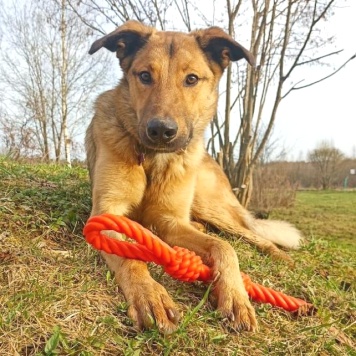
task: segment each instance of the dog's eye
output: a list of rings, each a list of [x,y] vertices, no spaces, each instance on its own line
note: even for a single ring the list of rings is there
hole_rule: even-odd
[[[199,79],[197,75],[193,74],[189,74],[189,76],[188,74],[185,80],[185,85],[188,86],[193,86],[197,83]]]
[[[152,78],[150,73],[146,71],[143,71],[139,73],[139,77],[140,81],[144,84],[151,84],[152,82]]]

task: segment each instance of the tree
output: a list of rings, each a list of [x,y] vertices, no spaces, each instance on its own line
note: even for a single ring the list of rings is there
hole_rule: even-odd
[[[84,120],[88,117],[94,96],[107,81],[105,58],[92,58],[87,55],[91,32],[67,8],[66,0],[54,1],[56,0],[42,1],[31,0],[22,6],[14,6],[6,8],[0,14],[4,31],[4,41],[1,56],[2,62],[0,83],[6,88],[4,92],[3,109],[6,113],[0,121],[1,129],[13,132],[13,145],[21,147],[24,141],[28,142],[28,135],[32,136],[32,155],[38,156],[47,161],[53,157],[57,162],[64,158],[69,166],[71,164],[70,147],[76,135],[84,131]],[[26,154],[31,154],[28,149]]]
[[[235,74],[230,77],[229,72],[226,78],[225,105],[225,113],[223,118],[217,116],[213,122],[211,137],[217,141],[218,148],[211,145],[211,153],[223,167],[241,203],[246,206],[249,202],[251,197],[253,172],[271,134],[280,103],[284,99],[294,91],[302,89],[328,78],[349,62],[354,56],[347,60],[340,68],[326,76],[309,83],[302,85],[303,79],[299,78],[297,69],[307,65],[325,63],[329,57],[340,52],[326,52],[326,46],[332,39],[320,36],[320,25],[332,15],[333,8],[337,2],[333,0],[323,1],[274,0],[264,1],[257,0],[247,1],[239,1],[233,6],[226,0],[229,22],[236,18],[231,16],[237,10],[251,13],[250,30],[250,49],[259,64],[256,68],[250,68],[235,66]],[[231,117],[239,118],[240,124],[236,133],[231,132]],[[239,27],[238,16],[233,25],[229,24],[229,29]],[[324,48],[324,54],[319,53]]]
[[[308,159],[313,165],[317,171],[319,180],[324,191],[330,188],[334,180],[339,174],[339,168],[341,164],[344,159],[344,154],[338,149],[333,146],[331,142],[323,141],[313,150],[308,153]]]
[[[124,21],[131,18],[142,20],[161,29],[172,27],[190,30],[195,27],[210,26],[217,23],[243,44],[250,42],[250,49],[257,60],[258,66],[252,68],[240,62],[229,66],[222,84],[219,109],[212,122],[210,136],[207,145],[207,149],[223,168],[238,198],[243,205],[248,205],[251,197],[253,172],[271,134],[281,102],[293,92],[317,83],[328,78],[336,73],[356,56],[346,59],[344,64],[324,77],[303,84],[304,79],[300,77],[300,67],[312,65],[327,65],[331,56],[338,54],[342,51],[328,51],[327,46],[332,42],[332,38],[324,38],[321,33],[323,23],[332,16],[334,8],[345,0],[216,0],[211,2],[184,0],[132,0],[126,1],[100,0],[83,0],[78,3],[70,0],[71,9],[92,29],[101,33],[106,33],[105,28],[107,24],[118,26]],[[237,34],[249,33],[246,39]]]
[[[173,3],[177,4],[177,0],[103,0],[82,0],[80,1],[68,0],[69,7],[87,27],[101,34],[106,34],[106,29],[110,24],[110,27],[117,27],[124,22],[133,19],[164,29],[167,23],[166,16],[168,10],[172,7]],[[186,0],[182,0],[183,3],[187,1]]]

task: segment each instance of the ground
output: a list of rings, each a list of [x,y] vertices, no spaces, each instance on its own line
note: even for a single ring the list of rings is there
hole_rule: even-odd
[[[255,304],[259,328],[258,332],[237,334],[226,329],[207,299],[206,286],[198,283],[190,284],[173,280],[158,267],[150,266],[153,276],[165,286],[182,311],[182,320],[176,333],[165,337],[154,330],[137,333],[126,313],[127,306],[110,273],[96,251],[86,244],[81,232],[90,210],[90,190],[86,169],[78,167],[71,169],[62,166],[14,162],[0,157],[0,355],[218,355],[355,355],[356,317],[355,287],[356,273],[355,257],[356,207],[356,192],[298,192],[295,207],[273,211],[270,217],[290,221],[304,232],[307,242],[301,250],[290,253],[296,263],[293,270],[283,262],[276,262],[235,238],[228,237],[240,257],[241,269],[257,282],[313,303],[318,309],[316,315],[299,317],[265,304]]]

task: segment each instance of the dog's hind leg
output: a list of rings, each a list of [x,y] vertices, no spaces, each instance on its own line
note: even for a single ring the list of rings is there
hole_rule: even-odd
[[[276,258],[291,261],[291,258],[283,251],[278,248],[274,243],[291,248],[296,248],[300,242],[301,238],[300,232],[287,223],[275,221],[262,221],[254,219],[250,213],[239,203],[232,191],[229,182],[221,169],[211,157],[207,155],[199,172],[195,191],[195,195],[192,210],[192,217],[198,221],[205,222],[222,231],[235,235],[239,235],[242,239],[251,244],[256,246],[259,250]]]

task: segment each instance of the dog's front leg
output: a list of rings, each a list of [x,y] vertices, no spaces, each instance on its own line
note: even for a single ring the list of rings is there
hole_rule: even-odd
[[[156,325],[161,332],[165,334],[170,334],[176,329],[179,318],[179,313],[174,303],[163,286],[154,280],[148,271],[146,263],[139,261],[120,258],[111,254],[102,253],[103,256],[110,269],[115,272],[115,279],[122,291],[128,304],[128,316],[132,319],[139,330],[150,328]]]
[[[241,330],[251,331],[255,330],[257,326],[254,309],[251,304],[244,286],[240,272],[238,259],[235,251],[229,243],[220,239],[205,234],[200,232],[197,233],[191,226],[182,226],[178,228],[177,238],[175,242],[179,245],[184,245],[191,249],[203,257],[206,262],[211,265],[213,272],[213,277],[215,280],[213,290],[214,295],[218,309],[222,316],[231,322],[231,326],[237,331],[243,331]]]
[[[253,331],[257,328],[257,323],[254,309],[251,304],[244,286],[240,272],[238,259],[236,253],[230,244],[225,241],[218,240],[215,246],[211,249],[210,254],[212,261],[212,266],[216,279],[213,290],[216,301],[217,308],[224,317],[231,322],[231,327],[237,331]]]
[[[129,307],[128,314],[133,320],[135,324],[139,329],[150,328],[155,324],[161,332],[167,334],[171,333],[176,329],[179,318],[179,313],[174,303],[164,288],[151,277],[146,264],[140,261],[124,259],[114,255],[101,252],[104,258],[109,267],[115,274],[115,279],[119,286],[122,290]],[[121,162],[115,162],[114,158],[103,162],[97,162],[95,172],[93,176],[93,206],[91,216],[105,213],[109,213],[119,215],[128,215],[134,206],[138,205],[142,197],[145,186],[145,178],[141,167],[130,167],[129,175],[125,169],[125,164]]]

